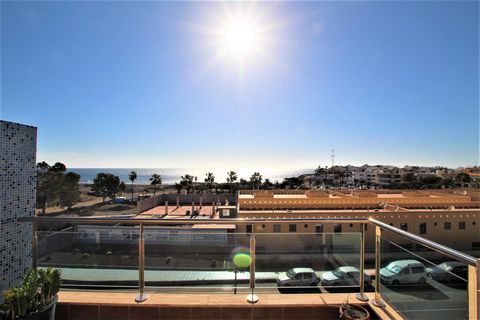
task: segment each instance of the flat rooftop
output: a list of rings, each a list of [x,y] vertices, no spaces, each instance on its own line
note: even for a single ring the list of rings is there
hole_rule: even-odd
[[[181,218],[183,219],[191,217],[192,210],[192,206],[182,206],[176,207],[175,205],[167,207],[163,205],[162,206],[158,206],[143,212],[136,216],[135,218],[159,218],[161,217],[169,219],[177,219]],[[212,217],[212,206],[201,206],[196,205],[194,210],[198,211],[198,215],[195,216],[195,219],[208,218]]]

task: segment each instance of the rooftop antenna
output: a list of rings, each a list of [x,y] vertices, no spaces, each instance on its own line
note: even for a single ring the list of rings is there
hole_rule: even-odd
[[[333,148],[331,151],[331,156],[330,156],[332,160],[332,167],[334,167],[334,163],[335,153],[334,155],[335,150]]]

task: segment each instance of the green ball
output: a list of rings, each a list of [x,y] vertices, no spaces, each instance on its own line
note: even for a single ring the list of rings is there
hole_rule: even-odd
[[[248,254],[242,253],[238,253],[240,254],[236,254],[233,258],[233,261],[236,266],[240,268],[245,268],[251,265],[251,258]]]

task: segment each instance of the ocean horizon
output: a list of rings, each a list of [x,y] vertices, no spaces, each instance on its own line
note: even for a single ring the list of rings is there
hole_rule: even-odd
[[[172,185],[180,181],[182,175],[189,174],[198,177],[198,182],[203,182],[207,172],[212,172],[215,177],[215,181],[221,183],[226,181],[228,169],[219,169],[209,170],[194,168],[69,168],[66,172],[74,172],[80,175],[80,183],[92,183],[98,173],[110,173],[119,177],[122,182],[131,183],[128,176],[131,171],[137,171],[137,180],[133,183],[138,184],[150,184],[149,180],[152,174],[156,173],[161,175],[163,185]],[[251,175],[255,172],[259,172],[262,176],[263,180],[268,179],[273,183],[277,182],[282,182],[284,178],[291,177],[295,177],[304,174],[313,173],[314,169],[294,169],[290,170],[284,169],[274,169],[270,168],[254,169],[243,168],[238,170],[231,169],[237,173],[238,181],[242,178],[248,181]]]

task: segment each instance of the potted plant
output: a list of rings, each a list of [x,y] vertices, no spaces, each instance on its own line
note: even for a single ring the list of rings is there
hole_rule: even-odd
[[[0,306],[0,319],[11,320],[54,320],[55,316],[55,308],[57,300],[57,296],[60,286],[61,275],[60,271],[49,267],[48,269],[34,270],[29,271],[24,279],[22,287],[18,288],[13,288],[4,292],[4,301]]]
[[[339,306],[334,306],[339,308],[339,318],[343,320],[370,320],[370,315],[368,310],[361,306],[357,305],[349,304],[348,298],[344,303]],[[325,305],[329,306],[321,295],[320,294],[320,298],[324,303]]]
[[[370,319],[370,315],[368,310],[363,307],[362,306],[349,304],[348,301],[341,305],[340,304],[339,311],[339,318],[343,320],[368,320]]]

